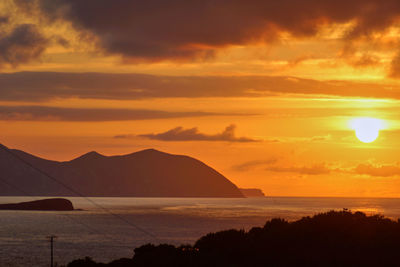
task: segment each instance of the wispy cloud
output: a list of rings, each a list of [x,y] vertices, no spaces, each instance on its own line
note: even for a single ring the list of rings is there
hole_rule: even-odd
[[[400,50],[399,50],[396,55],[393,59],[391,63],[390,68],[389,76],[392,78],[400,78]]]
[[[242,172],[251,170],[256,168],[263,167],[276,163],[278,160],[275,158],[270,158],[266,160],[257,160],[249,161],[239,164],[232,166],[232,169],[235,171]]]
[[[146,138],[153,140],[168,141],[216,141],[239,142],[257,142],[261,140],[258,140],[246,137],[236,137],[235,132],[236,126],[232,124],[225,128],[223,132],[215,134],[206,134],[199,131],[197,127],[186,129],[182,127],[177,127],[162,133],[143,134],[137,136],[141,137]],[[120,136],[115,136],[121,138],[121,134]]]
[[[369,163],[367,164],[359,164],[359,165],[355,167],[353,171],[357,174],[361,175],[365,175],[379,177],[383,177],[400,176],[400,166],[396,165],[374,165]]]
[[[36,106],[0,106],[0,120],[7,121],[115,121],[138,120],[161,119],[189,117],[212,116],[219,115],[218,113],[198,112],[173,112],[157,110],[135,109],[123,109],[101,108],[70,108],[58,107]]]
[[[400,165],[395,163],[393,164],[383,164],[363,163],[350,167],[335,166],[335,164],[318,163],[310,165],[285,165],[285,162],[272,157],[270,159],[264,160],[257,160],[245,162],[241,164],[235,165],[231,168],[236,171],[246,171],[254,169],[259,169],[271,172],[284,173],[292,173],[304,175],[321,175],[333,173],[342,174],[347,174],[376,177],[389,177],[400,176]]]
[[[314,142],[323,141],[327,141],[332,139],[332,136],[330,135],[326,135],[322,136],[314,136],[309,139],[309,140]]]
[[[285,167],[275,166],[267,167],[265,170],[272,172],[277,172],[294,173],[306,175],[318,175],[327,174],[331,173],[332,170],[329,168],[323,163],[318,163],[320,164],[316,164],[309,166],[293,166]]]

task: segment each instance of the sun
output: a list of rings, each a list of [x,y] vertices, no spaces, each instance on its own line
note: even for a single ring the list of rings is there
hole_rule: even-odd
[[[383,121],[379,119],[367,117],[363,117],[361,118],[356,118],[350,121],[350,125],[351,127],[355,132],[356,137],[362,142],[365,143],[370,143],[376,140],[379,136],[379,131],[383,129]]]

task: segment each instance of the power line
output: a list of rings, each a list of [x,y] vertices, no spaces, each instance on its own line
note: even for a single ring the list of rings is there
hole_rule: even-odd
[[[110,210],[95,202],[88,197],[71,187],[52,176],[46,172],[38,168],[29,162],[25,160],[11,151],[10,149],[2,145],[0,145],[1,150],[2,149],[17,159],[41,174],[53,181],[59,184],[71,192],[85,199],[93,205],[99,208],[123,222],[135,228],[145,234],[149,236],[158,241],[160,241],[159,238],[155,235],[146,230],[139,226],[129,221],[123,217],[110,211]]]
[[[62,213],[57,213],[57,215],[66,217],[74,223],[78,224],[85,227],[91,232],[95,233],[102,236],[110,241],[114,244],[114,243],[118,243],[116,239],[112,238],[111,235],[109,235],[103,232],[101,232],[97,230],[91,226],[76,219],[68,214]],[[0,176],[0,182],[1,182],[13,188],[22,193],[22,194],[31,198],[34,200],[38,200],[39,198],[32,195],[24,190],[13,184],[8,182],[7,180]],[[126,245],[117,246],[113,245],[108,245],[109,247],[113,247],[126,248],[131,249],[131,247]]]

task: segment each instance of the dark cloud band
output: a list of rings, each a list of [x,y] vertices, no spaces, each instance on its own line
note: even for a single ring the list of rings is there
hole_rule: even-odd
[[[84,73],[22,72],[17,73],[0,73],[0,100],[7,101],[40,101],[58,98],[75,98],[127,100],[132,99],[184,97],[188,98],[211,97],[258,97],[284,93],[308,95],[323,95],[353,97],[387,98],[400,99],[400,88],[395,86],[389,88],[385,85],[340,81],[320,81],[288,77],[251,76],[229,77],[205,76],[186,76],[160,76],[137,74]]]
[[[298,38],[315,36],[323,25],[354,22],[354,25],[343,38],[352,39],[383,31],[393,25],[398,20],[400,13],[400,4],[398,0],[351,0],[254,0],[250,1],[234,0],[223,0],[219,1],[209,0],[197,1],[175,0],[149,0],[145,1],[105,0],[14,0],[21,8],[30,11],[36,6],[44,17],[52,21],[61,19],[67,21],[80,31],[92,33],[99,41],[99,45],[104,51],[115,54],[119,54],[127,59],[140,60],[183,59],[198,57],[206,57],[212,55],[217,48],[232,45],[240,45],[257,42],[272,42],[278,39],[283,32]]]

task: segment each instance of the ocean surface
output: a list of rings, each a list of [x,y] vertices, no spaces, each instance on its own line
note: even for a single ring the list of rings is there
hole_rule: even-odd
[[[279,217],[294,221],[304,216],[311,216],[317,213],[332,210],[341,210],[345,208],[355,211],[362,211],[368,214],[381,214],[396,220],[400,217],[400,199],[366,198],[316,198],[278,197],[235,199],[197,198],[90,198],[96,205],[83,198],[69,198],[79,211],[60,212],[24,211],[0,211],[0,267],[11,266],[49,266],[50,258],[50,244],[47,237],[51,235],[57,235],[54,245],[54,259],[58,266],[63,266],[72,260],[88,256],[97,261],[106,262],[123,257],[132,257],[134,248],[147,243],[192,244],[199,238],[208,233],[228,229],[249,229],[255,226],[263,226],[268,219]],[[10,203],[35,200],[28,197],[0,197],[0,203]]]

